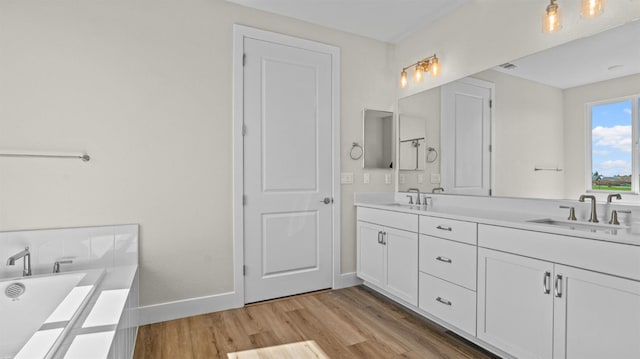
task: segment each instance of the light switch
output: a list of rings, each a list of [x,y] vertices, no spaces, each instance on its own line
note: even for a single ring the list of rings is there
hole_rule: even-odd
[[[384,179],[386,185],[391,184],[391,174],[385,174]]]
[[[353,173],[341,173],[341,184],[353,184]]]
[[[424,183],[424,174],[420,173],[419,173],[417,177],[417,183],[421,184]]]
[[[441,182],[441,178],[440,174],[436,173],[432,173],[430,179],[432,184],[439,184]]]
[[[370,173],[364,173],[363,176],[363,183],[365,184],[369,184],[370,182]]]
[[[399,184],[404,184],[405,182],[405,175],[401,175],[403,174],[399,175]]]

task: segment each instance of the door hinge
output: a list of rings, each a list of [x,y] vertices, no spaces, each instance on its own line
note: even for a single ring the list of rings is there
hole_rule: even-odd
[[[243,273],[243,276],[246,276],[247,268],[246,264],[245,266],[244,264],[242,269]]]
[[[246,136],[247,130],[247,128],[245,124],[243,124],[242,127],[242,136]]]
[[[492,108],[492,101],[490,98],[489,103],[489,107]]]
[[[492,189],[489,189],[489,196],[492,196]]]
[[[246,205],[247,203],[247,196],[245,195],[242,196],[242,201],[243,205]]]
[[[246,53],[243,53],[242,61],[242,65],[245,66],[246,64]]]
[[[492,146],[490,143],[489,148],[489,152],[492,152]]]

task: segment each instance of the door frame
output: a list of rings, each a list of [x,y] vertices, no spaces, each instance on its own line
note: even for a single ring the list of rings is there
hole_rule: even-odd
[[[244,106],[244,73],[243,69],[244,39],[249,38],[295,47],[331,55],[332,87],[332,190],[333,203],[332,226],[332,288],[336,287],[341,271],[341,239],[340,156],[340,98],[340,49],[334,46],[237,24],[233,24],[233,50],[232,109],[233,127],[232,131],[233,155],[233,268],[234,285],[233,301],[238,308],[245,305],[244,290],[244,210],[243,206],[244,184],[243,110]]]

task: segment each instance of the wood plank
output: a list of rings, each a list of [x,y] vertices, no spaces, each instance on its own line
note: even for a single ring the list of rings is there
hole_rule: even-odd
[[[230,353],[235,358],[272,358],[283,358],[290,357],[298,359],[317,357],[294,344],[312,341],[328,358],[412,358],[443,359],[474,358],[489,359],[494,357],[460,338],[447,334],[443,328],[400,306],[383,296],[364,287],[360,286],[336,290],[318,292],[248,305],[243,308],[213,313],[139,327],[134,359],[215,358],[226,358]],[[236,356],[244,352],[245,356]]]

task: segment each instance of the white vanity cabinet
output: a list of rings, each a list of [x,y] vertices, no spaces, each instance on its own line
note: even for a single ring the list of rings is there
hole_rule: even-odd
[[[419,308],[464,331],[471,335],[476,335],[476,253],[477,229],[476,223],[429,216],[420,216],[419,296]]]
[[[640,281],[617,277],[615,262],[611,265],[610,274],[597,273],[588,267],[578,268],[558,263],[573,264],[571,245],[584,246],[592,243],[582,243],[583,239],[507,228],[481,226],[479,233],[479,245],[497,246],[493,249],[478,248],[478,316],[477,337],[482,340],[518,358],[585,358],[640,358]],[[607,268],[598,262],[598,257],[609,257],[609,261],[615,261],[616,255],[624,262],[626,253],[637,255],[637,247],[606,243],[611,249],[607,252],[594,252],[582,260],[592,260],[594,265],[607,273]],[[535,250],[527,250],[531,244],[541,248],[537,254],[541,259],[534,259],[520,254],[530,255]],[[504,246],[498,246],[502,240],[519,241],[519,248]],[[518,252],[517,254],[503,252],[503,250]]]
[[[418,215],[360,207],[358,211],[357,232],[357,276],[369,283],[417,307],[418,301]]]

